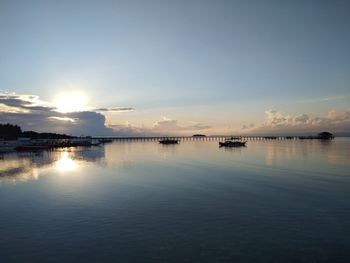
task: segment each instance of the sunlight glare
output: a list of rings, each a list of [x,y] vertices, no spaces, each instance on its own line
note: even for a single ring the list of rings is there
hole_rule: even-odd
[[[72,159],[70,157],[68,153],[69,152],[63,152],[60,158],[56,163],[56,169],[61,172],[73,171],[74,170],[78,167],[77,166],[76,162]]]
[[[58,109],[56,110],[63,113],[74,112],[83,111],[87,109],[86,104],[87,99],[85,95],[81,93],[77,92],[65,92],[67,93],[62,93],[56,96],[54,100],[53,105]]]

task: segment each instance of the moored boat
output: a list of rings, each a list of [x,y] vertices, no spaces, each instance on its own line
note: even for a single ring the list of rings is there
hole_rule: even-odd
[[[245,146],[245,145],[247,141],[242,141],[244,142],[238,141],[233,141],[229,140],[224,142],[219,142],[219,146],[222,147],[240,147]]]
[[[164,140],[160,140],[159,143],[164,144],[178,144],[179,140],[169,139],[162,139]]]

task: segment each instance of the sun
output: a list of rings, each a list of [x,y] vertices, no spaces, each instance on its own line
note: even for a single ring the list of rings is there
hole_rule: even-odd
[[[76,112],[83,111],[87,110],[86,102],[87,100],[86,96],[83,93],[79,92],[66,92],[64,93],[58,94],[55,98],[53,102],[54,107],[56,107],[57,111],[64,113],[72,112]]]

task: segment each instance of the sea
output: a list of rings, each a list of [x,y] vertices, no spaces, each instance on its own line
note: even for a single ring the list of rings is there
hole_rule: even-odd
[[[155,141],[121,141],[92,147],[70,148],[32,153],[12,153],[0,155],[0,262],[211,262],[350,262],[350,138],[337,138],[331,141],[309,140],[249,140],[245,147],[219,148],[218,141],[184,141],[176,145],[162,145]]]

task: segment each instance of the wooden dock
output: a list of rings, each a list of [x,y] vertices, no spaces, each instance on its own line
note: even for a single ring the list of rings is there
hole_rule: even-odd
[[[102,141],[106,139],[116,141],[157,141],[167,139],[171,139],[181,141],[219,141],[232,139],[245,141],[252,140],[256,140],[260,141],[265,140],[292,140],[305,139],[307,138],[295,136],[150,136],[146,136],[138,137],[132,136],[134,137],[92,137],[93,139],[97,139]],[[310,137],[308,139],[315,139]]]

